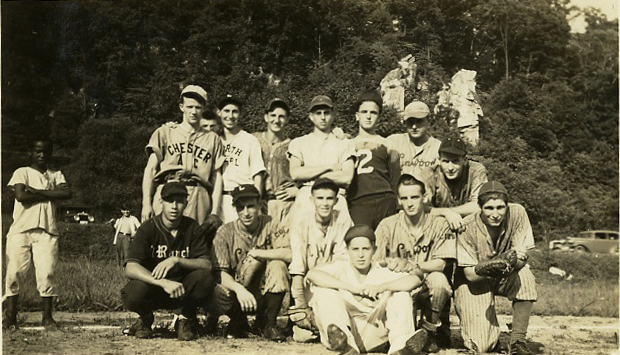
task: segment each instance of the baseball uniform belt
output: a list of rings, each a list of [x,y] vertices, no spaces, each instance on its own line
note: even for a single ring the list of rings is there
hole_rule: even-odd
[[[120,234],[128,236],[131,236],[131,234],[120,232],[118,233]]]

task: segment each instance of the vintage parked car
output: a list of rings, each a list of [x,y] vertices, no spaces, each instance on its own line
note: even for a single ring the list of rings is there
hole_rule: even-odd
[[[617,254],[619,251],[619,231],[602,230],[582,231],[576,237],[571,237],[561,240],[555,240],[550,242],[549,245],[550,250],[569,250],[579,252],[606,253],[613,253]]]
[[[59,220],[69,223],[75,223],[84,224],[95,223],[95,218],[91,214],[91,208],[86,206],[79,206],[73,205],[71,206],[60,206],[58,214]]]

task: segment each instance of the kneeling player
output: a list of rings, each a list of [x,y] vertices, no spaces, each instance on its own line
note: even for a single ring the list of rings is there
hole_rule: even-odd
[[[121,292],[122,300],[126,309],[137,313],[141,318],[124,333],[141,338],[149,338],[152,334],[152,325],[154,321],[153,311],[157,309],[172,309],[175,314],[179,316],[177,336],[179,340],[192,340],[197,338],[196,325],[196,308],[206,303],[215,286],[210,271],[211,267],[206,240],[199,231],[199,227],[195,220],[182,215],[187,203],[188,191],[182,182],[171,182],[164,185],[161,190],[161,199],[162,213],[147,221],[138,229],[130,248],[124,275],[131,279]]]
[[[320,331],[322,343],[332,350],[338,351],[342,354],[358,354],[362,352],[372,352],[384,349],[389,341],[389,354],[418,354],[426,342],[427,335],[425,330],[415,331],[413,316],[413,306],[409,292],[422,285],[421,279],[417,275],[392,272],[372,261],[372,257],[376,250],[374,233],[370,227],[365,225],[357,225],[350,228],[344,238],[349,259],[318,266],[308,272],[307,279],[313,286],[313,294],[310,304],[314,312],[316,323]]]
[[[212,310],[215,315],[226,313],[231,318],[227,330],[227,336],[231,338],[245,338],[250,330],[247,320],[247,313],[257,313],[255,328],[259,329],[267,339],[278,341],[286,339],[276,326],[277,316],[281,307],[284,296],[289,287],[289,277],[286,263],[291,261],[290,243],[286,231],[279,228],[277,221],[272,221],[270,216],[260,215],[259,193],[255,186],[247,184],[236,187],[232,193],[233,205],[238,213],[238,219],[223,226],[219,229],[214,240],[214,270],[219,272],[221,284],[215,287],[215,296],[216,310]]]
[[[478,353],[488,352],[498,346],[500,330],[496,315],[494,299],[495,295],[505,296],[512,301],[513,309],[512,331],[510,337],[510,354],[531,354],[525,343],[527,329],[532,306],[537,297],[535,279],[527,264],[527,256],[526,251],[534,247],[533,232],[526,211],[521,205],[508,203],[507,191],[501,183],[492,181],[484,184],[480,189],[478,200],[481,211],[464,219],[465,230],[458,238],[458,266],[455,278],[455,306],[461,322],[461,331],[465,346]]]
[[[416,303],[420,304],[425,317],[420,326],[429,332],[429,341],[425,348],[426,352],[438,352],[437,329],[441,324],[440,319],[440,313],[452,293],[452,289],[443,271],[447,260],[456,259],[456,241],[455,234],[451,231],[445,218],[428,214],[424,209],[427,199],[424,183],[405,173],[399,180],[397,189],[399,202],[402,208],[401,212],[382,221],[377,228],[377,245],[378,251],[374,258],[393,271],[411,273],[418,275],[424,279],[425,290],[416,297]]]

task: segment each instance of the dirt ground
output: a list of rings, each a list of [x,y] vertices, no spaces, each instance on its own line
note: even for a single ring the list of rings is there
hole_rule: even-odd
[[[229,340],[222,337],[204,337],[192,342],[181,342],[176,340],[173,334],[163,332],[156,338],[144,340],[122,335],[121,329],[131,324],[134,316],[129,313],[117,312],[113,313],[57,313],[56,318],[62,326],[61,331],[51,332],[44,331],[38,325],[40,313],[20,313],[21,330],[15,331],[2,331],[3,354],[83,354],[104,355],[127,354],[237,354],[242,355],[277,354],[282,355],[295,354],[330,355],[336,354],[326,349],[320,344],[299,344],[292,341],[281,343],[273,343],[258,337],[240,340]],[[528,335],[529,347],[537,354],[568,354],[575,355],[606,354],[618,354],[618,341],[619,323],[617,318],[533,316],[531,320]],[[451,355],[467,353],[463,347],[458,328],[458,318],[453,318],[453,340],[456,349],[441,350],[440,355]],[[170,321],[170,315],[158,313],[157,324],[164,326]],[[500,323],[504,324],[502,329],[507,332],[506,323],[510,321],[509,316],[500,316]],[[507,334],[503,332],[501,342],[507,342]],[[280,319],[283,325],[286,319]]]

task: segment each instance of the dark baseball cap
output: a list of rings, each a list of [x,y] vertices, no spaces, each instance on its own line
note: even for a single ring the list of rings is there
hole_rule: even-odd
[[[344,237],[344,242],[348,245],[351,240],[358,237],[364,237],[370,240],[372,244],[375,244],[376,236],[373,230],[370,226],[363,224],[358,224],[351,227],[346,233]]]
[[[320,188],[327,188],[332,190],[338,193],[339,189],[339,186],[333,181],[327,178],[325,178],[321,177],[321,178],[316,179],[314,183],[311,188],[311,191],[313,191]]]
[[[241,109],[243,105],[242,100],[237,97],[231,94],[227,94],[224,98],[219,101],[217,106],[220,110],[229,104],[233,104],[237,106],[240,110]]]
[[[233,204],[235,204],[246,198],[259,198],[260,196],[259,192],[255,186],[251,184],[245,184],[237,186],[232,192],[231,195],[233,200]]]
[[[275,98],[271,100],[265,105],[265,113],[267,113],[271,111],[276,107],[280,107],[286,110],[287,114],[290,113],[290,108],[286,101],[280,98]]]
[[[441,144],[439,150],[440,153],[446,153],[455,155],[460,156],[464,156],[467,154],[466,150],[466,146],[462,139],[455,137],[449,137],[444,139]]]
[[[161,199],[168,201],[173,196],[177,195],[181,195],[187,197],[188,193],[185,184],[178,182],[168,182],[162,187],[161,194]]]
[[[309,111],[312,111],[314,107],[321,106],[326,106],[330,108],[333,108],[334,104],[331,98],[325,95],[318,95],[320,96],[315,96],[312,100],[309,106]]]
[[[364,92],[358,97],[356,111],[358,110],[360,105],[364,102],[370,101],[375,103],[379,106],[379,110],[381,110],[383,105],[383,100],[380,94],[377,90],[369,90]]]
[[[482,196],[483,194],[490,193],[502,193],[508,195],[508,194],[507,190],[503,184],[498,181],[491,181],[484,183],[481,187],[479,191],[479,196]]]

